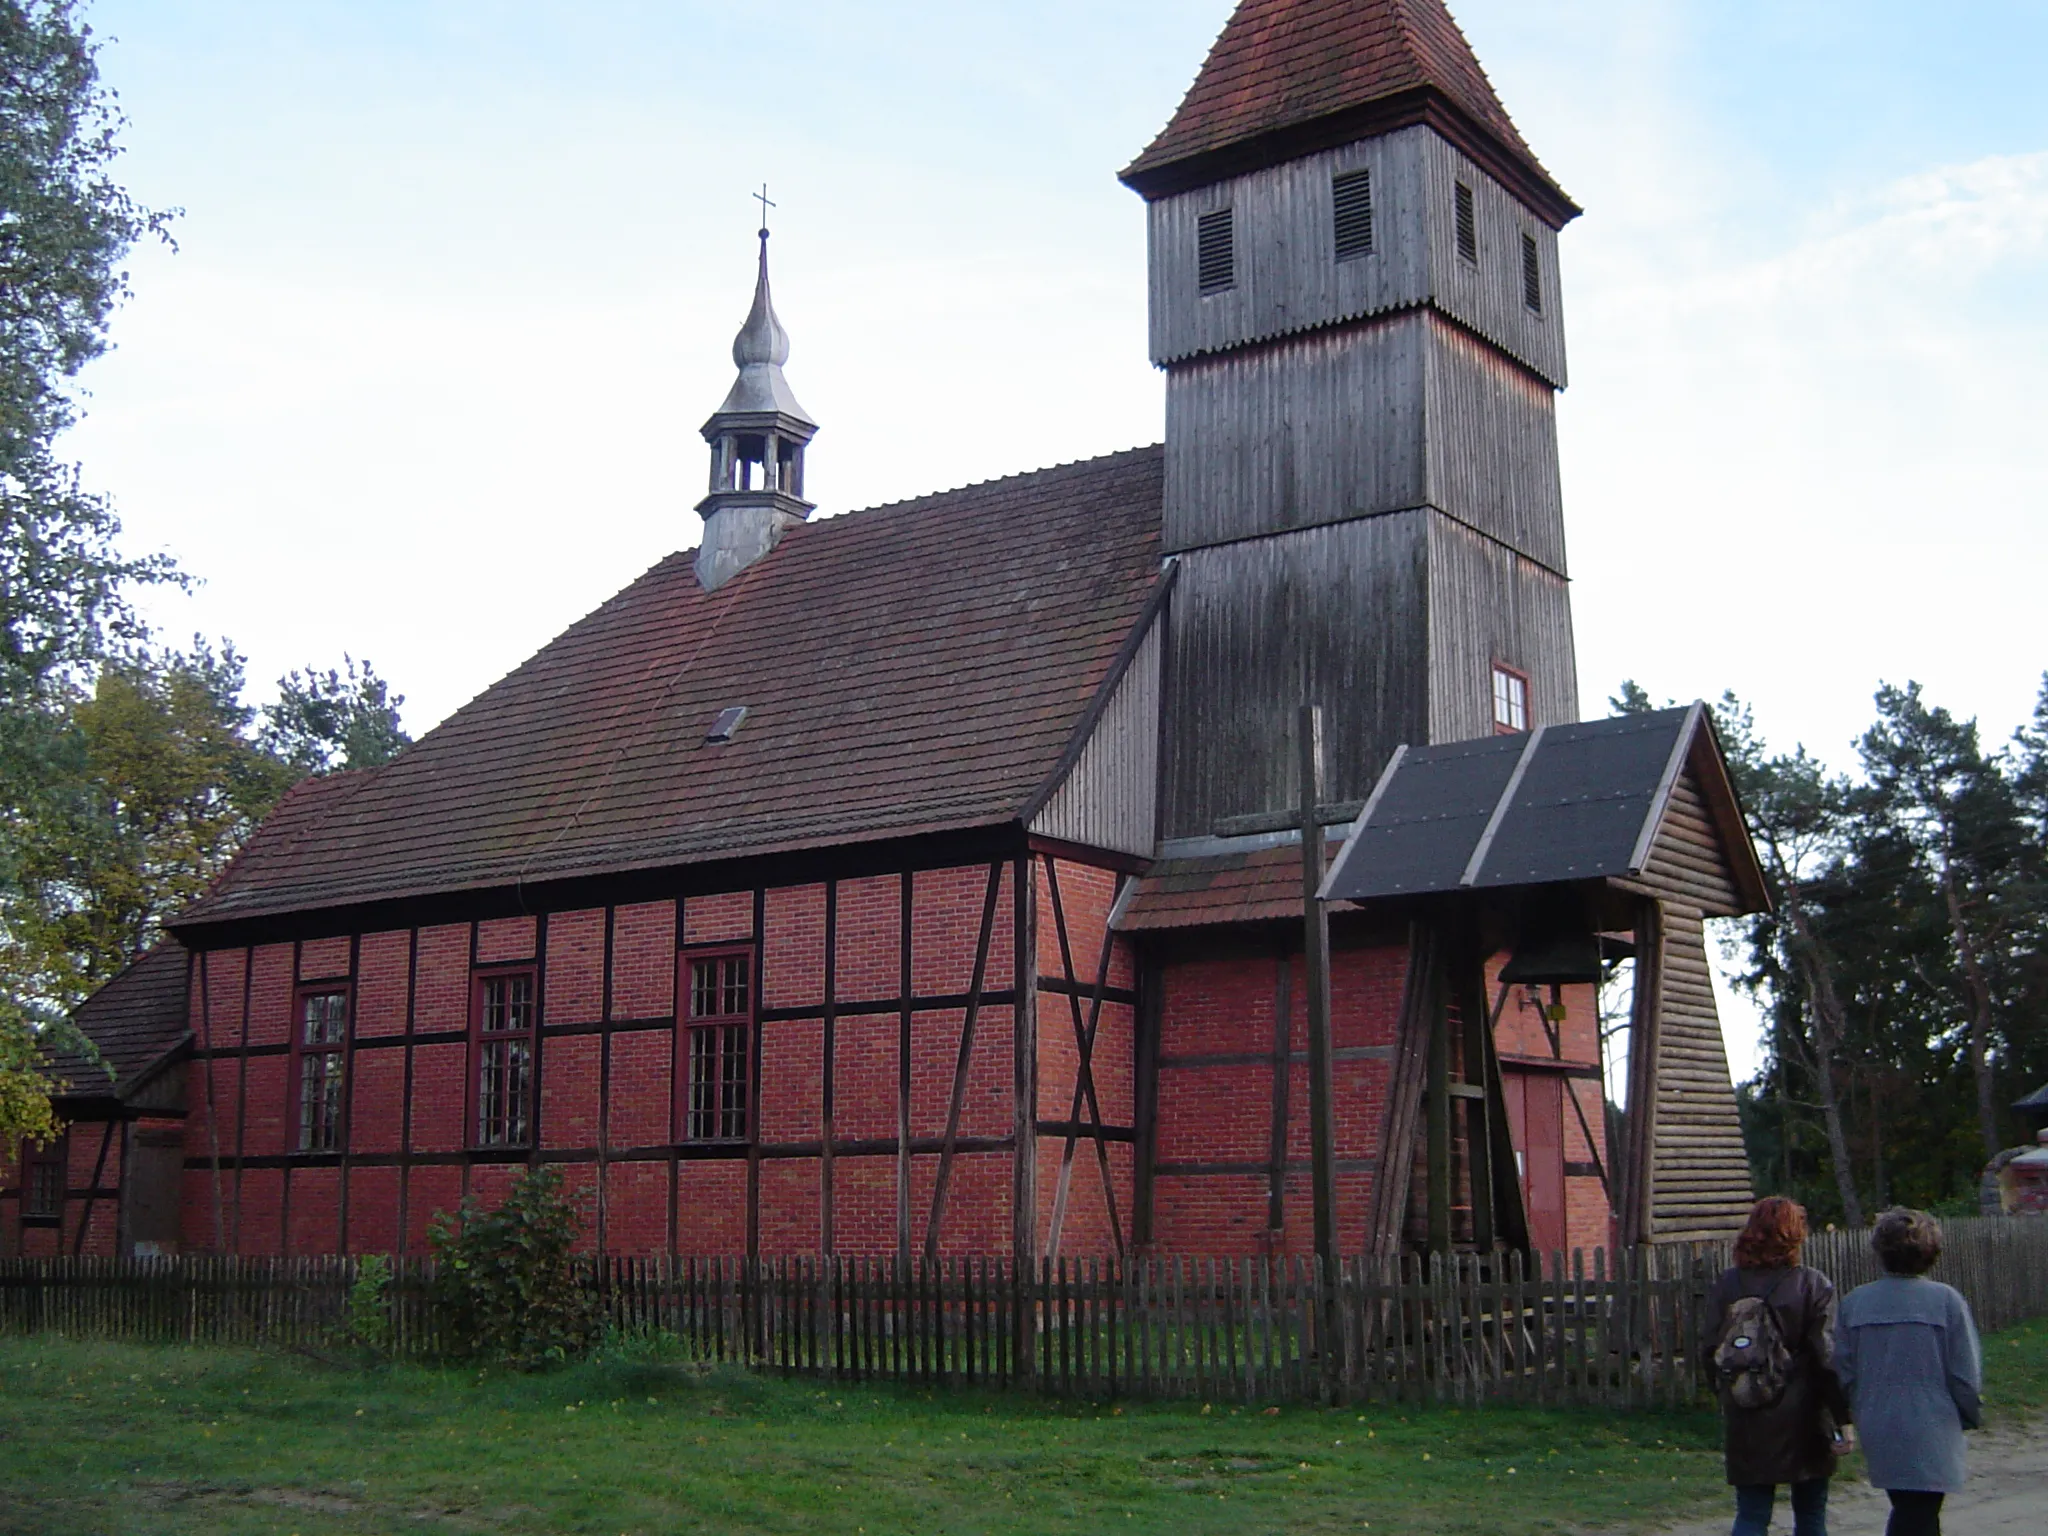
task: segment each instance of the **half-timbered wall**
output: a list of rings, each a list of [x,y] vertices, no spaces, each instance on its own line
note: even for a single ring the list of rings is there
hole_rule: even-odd
[[[1132,978],[1128,957],[1104,940],[1117,874],[1036,854],[976,864],[209,951],[199,956],[190,1005],[197,1049],[183,1181],[185,1246],[252,1253],[420,1251],[431,1219],[471,1194],[490,1202],[531,1162],[558,1163],[586,1209],[590,1242],[611,1252],[1003,1252],[1021,1239],[1044,1250],[1058,1224],[1065,1251],[1116,1252],[1130,1202]],[[693,956],[743,955],[753,978],[748,1132],[731,1140],[690,1140],[677,1095],[689,1048],[677,1017]],[[475,977],[530,973],[537,998],[532,1122],[524,1145],[478,1147],[477,1050],[470,1028]],[[344,1126],[334,1152],[298,1151],[292,1037],[296,1001],[311,987],[346,991],[349,1019]],[[1020,940],[1036,966],[1013,967]]]
[[[130,1126],[126,1121],[74,1121],[47,1152],[61,1163],[62,1193],[54,1220],[31,1214],[27,1202],[25,1165],[12,1148],[0,1153],[0,1253],[33,1257],[113,1255],[120,1250],[120,1182]]]
[[[1160,961],[1162,1025],[1156,1060],[1158,1119],[1150,1188],[1151,1240],[1161,1250],[1227,1254],[1314,1249],[1308,1130],[1306,1010],[1301,958],[1281,935],[1261,950],[1252,939],[1178,941]],[[1557,1247],[1604,1248],[1611,1240],[1595,1005],[1590,987],[1564,988],[1566,1020],[1552,1026],[1539,1010],[1553,999],[1494,987],[1492,1000],[1500,1004],[1496,1038],[1526,1193],[1540,1155],[1552,1158],[1560,1212],[1551,1234]],[[1409,955],[1406,946],[1338,942],[1331,958],[1331,1020],[1339,1239],[1346,1252],[1363,1249]],[[1552,1104],[1555,1135],[1532,1147],[1524,1106]],[[1454,1228],[1470,1232],[1470,1215],[1454,1216]]]

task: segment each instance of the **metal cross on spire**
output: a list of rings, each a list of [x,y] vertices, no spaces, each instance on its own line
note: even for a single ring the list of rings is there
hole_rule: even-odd
[[[760,192],[750,195],[762,205],[761,224],[759,235],[764,241],[768,236],[768,210],[778,205],[767,197],[767,185],[764,180]]]

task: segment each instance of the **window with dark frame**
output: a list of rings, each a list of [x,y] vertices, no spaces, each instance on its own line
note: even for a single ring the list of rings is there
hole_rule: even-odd
[[[1521,236],[1523,297],[1525,306],[1531,313],[1540,315],[1543,309],[1539,250],[1535,238],[1525,231]]]
[[[1517,670],[1495,663],[1492,670],[1493,723],[1496,734],[1514,734],[1529,730],[1528,678]]]
[[[1373,254],[1374,245],[1372,174],[1370,168],[1335,174],[1332,179],[1335,259],[1340,262]]]
[[[727,951],[715,954],[686,955],[682,961],[685,1004],[681,1044],[685,1058],[681,1073],[680,1136],[694,1142],[745,1140],[748,1135],[751,1091],[752,957],[749,951]]]
[[[60,1135],[41,1147],[25,1140],[20,1147],[21,1191],[19,1212],[22,1223],[29,1225],[49,1226],[61,1224],[67,1179],[68,1149],[65,1137]]]
[[[1461,259],[1474,266],[1478,265],[1478,250],[1476,236],[1476,215],[1472,189],[1468,184],[1460,182],[1455,184],[1455,232],[1457,251]]]
[[[298,995],[298,1014],[293,1041],[298,1122],[296,1149],[301,1152],[327,1152],[340,1150],[348,1017],[348,991],[343,987],[304,988]]]
[[[1197,227],[1197,265],[1198,291],[1205,296],[1232,289],[1235,281],[1234,246],[1234,215],[1232,207],[1224,207],[1199,216]]]
[[[536,975],[531,969],[479,974],[474,981],[473,1057],[475,1080],[474,1141],[480,1147],[520,1147],[531,1141],[534,1051],[536,1018]]]

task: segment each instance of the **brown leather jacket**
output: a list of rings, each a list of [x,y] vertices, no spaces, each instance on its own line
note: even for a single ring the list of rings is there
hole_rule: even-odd
[[[1751,1270],[1730,1267],[1709,1289],[1703,1320],[1700,1354],[1710,1377],[1725,1312],[1739,1296],[1767,1295],[1794,1363],[1783,1396],[1767,1407],[1744,1411],[1729,1403],[1721,1383],[1727,1481],[1733,1485],[1786,1484],[1831,1476],[1834,1469],[1833,1435],[1836,1427],[1850,1422],[1849,1405],[1833,1366],[1836,1295],[1832,1282],[1818,1270],[1802,1266],[1795,1269]]]

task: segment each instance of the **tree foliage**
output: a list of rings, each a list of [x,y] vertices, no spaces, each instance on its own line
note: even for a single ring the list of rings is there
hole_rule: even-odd
[[[399,711],[405,696],[393,693],[368,662],[360,663],[345,654],[343,669],[294,671],[279,681],[279,701],[265,709],[261,743],[275,757],[304,775],[382,766],[411,741],[401,726]]]
[[[1977,726],[1929,702],[1918,684],[1879,688],[1872,726],[1857,740],[1855,770],[1837,774],[1805,750],[1770,750],[1741,701],[1724,695],[1714,717],[1773,898],[1773,911],[1743,920],[1737,945],[1744,984],[1758,997],[1766,1022],[1763,1071],[1739,1095],[1757,1183],[1795,1195],[1829,1218],[1854,1220],[1872,1206],[1974,1202],[1975,1177],[1988,1152],[2021,1135],[2006,1106],[2048,1075],[2048,904],[2044,899],[2043,834],[2048,831],[2048,676],[2032,720],[2003,751],[1983,748]],[[1645,692],[1629,683],[1612,702],[1617,711],[1650,707]]]
[[[596,1338],[598,1317],[595,1299],[572,1252],[582,1221],[563,1189],[560,1168],[544,1164],[524,1171],[496,1209],[486,1210],[474,1196],[466,1196],[455,1214],[437,1211],[430,1229],[430,1246],[441,1263],[435,1281],[449,1320],[455,1353],[502,1361],[526,1370],[541,1369],[584,1354]]]
[[[20,953],[16,930],[23,903],[24,829],[70,815],[82,749],[65,716],[97,661],[141,633],[127,598],[135,584],[176,579],[167,559],[124,557],[116,547],[119,526],[107,502],[83,489],[76,467],[61,459],[56,440],[77,416],[73,379],[106,348],[109,316],[128,290],[121,264],[136,239],[165,233],[170,216],[138,205],[111,177],[121,119],[113,94],[98,79],[95,41],[69,0],[0,0],[0,962],[9,968],[0,991],[0,1143],[18,1134],[46,1136],[54,1129],[36,1068],[35,1031],[50,999],[13,972]]]

